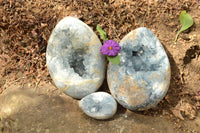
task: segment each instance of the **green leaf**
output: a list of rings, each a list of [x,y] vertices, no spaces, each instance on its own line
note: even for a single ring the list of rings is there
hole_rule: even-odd
[[[107,41],[107,35],[105,31],[104,32],[98,24],[96,28],[97,30],[100,34],[101,38],[103,41],[104,43],[106,39]]]
[[[186,30],[192,26],[194,22],[193,21],[192,17],[187,13],[185,12],[187,11],[182,11],[180,15],[180,21],[182,26],[180,30],[180,32],[179,30],[176,36],[175,41],[176,42],[179,35],[182,31]]]
[[[120,61],[120,58],[118,54],[117,56],[111,57],[112,56],[107,56],[107,59],[114,64],[119,65]]]

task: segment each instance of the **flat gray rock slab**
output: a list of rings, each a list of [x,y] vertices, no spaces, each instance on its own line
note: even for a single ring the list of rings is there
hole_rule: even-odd
[[[121,110],[110,120],[97,120],[86,116],[78,106],[78,101],[62,93],[56,89],[53,85],[49,84],[45,84],[42,86],[38,86],[37,90],[30,88],[19,88],[20,86],[15,85],[6,89],[0,96],[0,132],[3,133],[67,133],[121,133],[130,133],[134,132],[139,133],[149,131],[147,132],[178,133],[173,127],[174,125],[163,116],[163,117],[158,116],[154,117],[146,115],[143,115],[129,111]],[[199,131],[199,127],[197,127],[196,131]]]
[[[121,49],[119,54],[120,58],[120,62],[119,66],[109,63],[107,75],[108,84],[112,95],[116,98],[119,103],[126,108],[137,111],[148,109],[155,106],[162,100],[166,93],[169,87],[171,74],[170,64],[166,53],[162,45],[156,36],[147,28],[141,27],[131,32],[122,39],[120,43]]]
[[[63,90],[67,94],[74,98],[80,99],[89,94],[94,92],[99,89],[104,79],[105,75],[105,58],[100,52],[100,48],[102,45],[96,34],[92,31],[90,27],[78,19],[73,17],[66,17],[60,21],[56,26],[53,31],[50,37],[47,48],[46,56],[47,62],[47,66],[51,76],[55,84],[58,88]]]
[[[117,104],[114,98],[109,94],[105,92],[95,92],[85,97],[79,102],[79,106],[84,112],[85,113],[89,116],[96,119],[108,119],[110,118],[116,113],[117,109]]]

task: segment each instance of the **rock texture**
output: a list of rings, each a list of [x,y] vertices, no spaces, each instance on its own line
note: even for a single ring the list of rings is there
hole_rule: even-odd
[[[104,79],[105,73],[105,58],[100,52],[100,48],[102,45],[95,33],[91,30],[89,26],[88,26],[77,18],[70,17],[66,17],[60,21],[56,26],[53,31],[51,35],[48,43],[46,55],[47,61],[47,66],[49,70],[51,77],[58,88],[63,90],[66,94],[71,96],[74,98],[80,99],[85,96],[91,93],[96,91],[101,85]]]
[[[32,88],[21,88],[20,89],[21,85],[17,86],[13,85],[7,88],[0,95],[0,133],[64,133],[121,133],[139,133],[151,132],[158,133],[177,133],[170,121],[164,117],[156,117],[144,115],[129,111],[121,111],[114,116],[114,119],[110,120],[101,121],[89,118],[85,116],[85,115],[77,105],[78,100],[72,98],[63,94],[59,95],[61,93],[56,90],[54,86],[50,84],[44,84],[41,86],[39,85],[37,89]],[[192,123],[197,125],[196,127],[196,131],[200,131],[199,123],[199,119],[195,119]],[[191,122],[186,124],[191,125]],[[191,127],[190,129],[195,130]]]
[[[109,63],[107,75],[108,82],[109,88],[112,94],[117,100],[121,105],[128,109],[138,111],[147,109],[155,106],[162,100],[166,93],[169,87],[171,74],[170,64],[168,58],[164,49],[162,45],[155,35],[147,28],[141,27],[131,32],[122,39],[120,43],[121,49],[119,54],[120,58],[120,62],[119,66]]]
[[[117,104],[114,98],[109,94],[105,92],[95,92],[97,93],[93,93],[85,97],[79,102],[79,106],[87,115],[96,119],[108,119],[112,117],[116,112],[117,108]]]

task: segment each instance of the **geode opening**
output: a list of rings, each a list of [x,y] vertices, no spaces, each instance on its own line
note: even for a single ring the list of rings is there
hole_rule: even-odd
[[[86,68],[85,70],[85,65],[83,64],[84,60],[84,56],[86,53],[86,51],[81,49],[77,49],[79,50],[74,50],[72,53],[71,58],[69,60],[69,64],[71,68],[73,68],[75,73],[79,74],[79,76],[83,76],[85,74]]]
[[[139,52],[135,51],[132,51],[132,56],[137,56],[137,53]]]
[[[135,48],[138,50],[131,50],[131,51],[127,48],[126,49],[127,53],[130,53],[127,51],[130,51],[131,53],[132,54],[128,54],[127,57],[126,57],[128,61],[123,64],[127,67],[130,71],[130,69],[134,69],[136,72],[139,71],[146,71],[144,72],[150,71],[154,71],[158,70],[160,66],[158,65],[160,61],[154,62],[151,63],[148,59],[149,58],[145,56],[149,55],[147,54],[150,53],[151,49],[146,50],[144,50],[148,48],[138,47],[140,48]],[[149,53],[146,53],[147,52]]]

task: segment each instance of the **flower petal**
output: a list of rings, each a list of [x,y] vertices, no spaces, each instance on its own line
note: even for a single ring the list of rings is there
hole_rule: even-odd
[[[118,43],[112,40],[109,40],[105,41],[105,42],[101,48],[100,50],[102,54],[110,56],[116,56],[120,50],[121,48]],[[109,47],[112,47],[112,49],[109,49]]]

